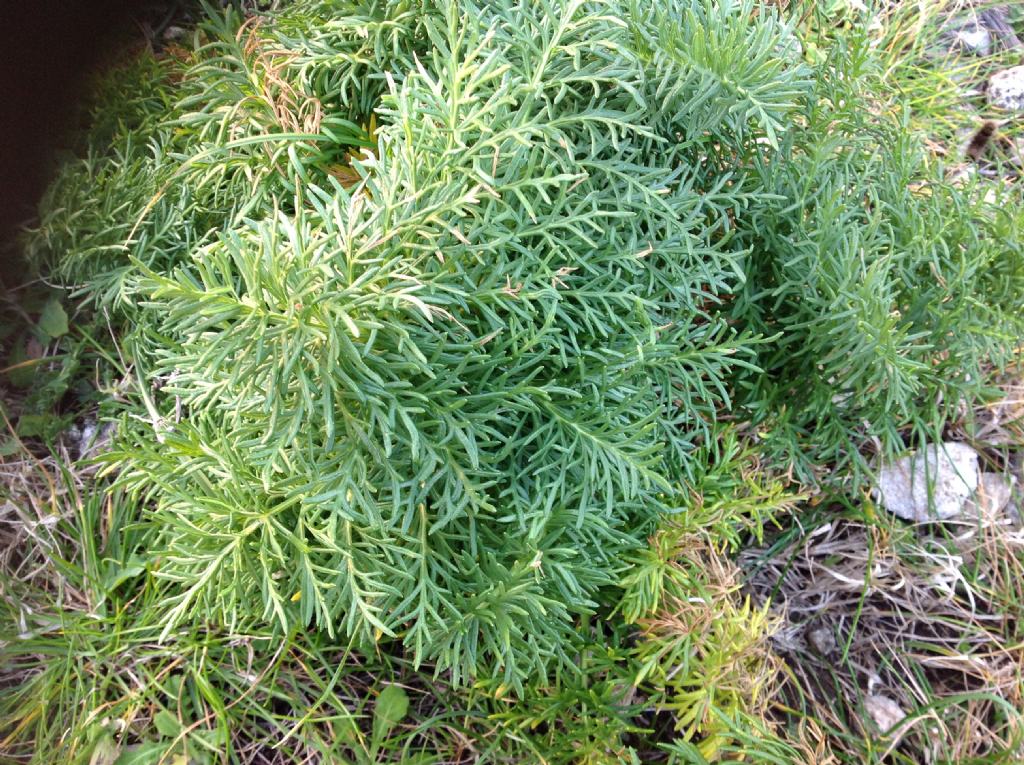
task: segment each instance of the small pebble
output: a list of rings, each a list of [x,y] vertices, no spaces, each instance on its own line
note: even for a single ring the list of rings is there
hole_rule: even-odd
[[[961,50],[977,56],[987,56],[991,53],[992,42],[991,35],[988,30],[978,24],[977,26],[967,26],[957,31],[954,36]]]
[[[992,106],[1011,111],[1019,111],[1024,110],[1024,66],[1016,66],[996,72],[988,81],[987,97]]]
[[[809,631],[807,637],[808,643],[816,653],[822,657],[827,657],[836,651],[838,647],[833,630],[827,627],[821,626]]]
[[[956,442],[948,442],[941,444],[931,444],[915,453],[880,468],[876,493],[882,506],[891,513],[906,520],[921,522],[950,519],[962,514],[966,502],[977,488],[979,479],[978,454],[968,445]]]
[[[971,504],[978,510],[983,518],[993,519],[1005,510],[1011,499],[1014,483],[1014,479],[1001,473],[985,472],[980,475],[977,492]],[[972,508],[968,507],[968,511]]]
[[[163,34],[163,39],[168,42],[172,42],[180,40],[186,36],[187,32],[185,29],[179,26],[171,25],[166,28]]]
[[[865,697],[865,707],[883,735],[888,732],[905,718],[906,714],[895,700],[880,694],[873,694]]]

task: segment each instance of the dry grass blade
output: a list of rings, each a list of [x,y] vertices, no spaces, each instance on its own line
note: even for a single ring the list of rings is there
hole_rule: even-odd
[[[245,41],[243,48],[255,86],[280,127],[286,132],[314,134],[319,132],[324,113],[323,107],[319,99],[299,92],[285,75],[298,52],[268,47],[267,41],[260,35],[261,18],[253,17],[240,26],[237,35],[238,42]]]
[[[792,670],[791,696],[804,695],[808,713],[835,731],[852,730],[862,741],[833,737],[832,744],[856,759],[876,749],[921,758],[926,762],[960,762],[1015,750],[1024,731],[1019,711],[1024,703],[1024,647],[1019,638],[1021,620],[1018,572],[1024,557],[1019,530],[1000,522],[982,523],[956,537],[926,528],[892,529],[857,521],[835,521],[823,525],[765,557],[765,550],[746,550],[740,564],[751,573],[748,584],[760,601],[770,597],[785,614],[785,625],[774,635],[775,646]]]

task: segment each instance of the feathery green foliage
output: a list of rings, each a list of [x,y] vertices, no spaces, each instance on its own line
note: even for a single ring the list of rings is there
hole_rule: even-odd
[[[731,408],[763,423],[800,470],[857,458],[856,438],[878,437],[889,452],[902,448],[899,428],[934,426],[934,399],[954,407],[1017,319],[1006,310],[1020,289],[1019,249],[986,247],[978,225],[998,226],[1001,213],[933,180],[924,194],[910,189],[923,170],[898,120],[841,100],[873,82],[855,49],[813,71],[799,60],[794,34],[776,15],[745,3],[501,3],[375,4],[349,18],[325,3],[299,2],[264,23],[216,15],[201,32],[190,66],[174,78],[178,101],[165,108],[171,77],[158,78],[108,153],[65,171],[72,190],[95,182],[118,206],[70,203],[121,227],[45,221],[41,231],[73,231],[87,241],[41,243],[85,292],[138,322],[126,344],[136,365],[138,413],[109,459],[121,470],[121,482],[151,504],[149,544],[166,587],[164,638],[197,610],[229,626],[256,615],[287,630],[301,623],[346,636],[363,648],[390,640],[462,680],[489,673],[514,687],[572,656],[574,618],[591,612],[660,515],[684,508],[695,448],[713,438],[716,413]],[[796,401],[792,385],[821,381]],[[356,126],[374,112],[375,134]],[[909,292],[927,274],[930,288]],[[1019,264],[991,272],[996,260]]]
[[[0,648],[6,667],[32,666],[38,655],[63,656],[0,705],[2,727],[85,762],[110,743],[119,718],[136,746],[173,756],[252,762],[270,744],[337,762],[423,762],[461,736],[494,734],[479,762],[703,762],[764,743],[764,762],[799,756],[765,719],[773,678],[768,610],[744,602],[726,557],[797,500],[775,476],[786,473],[816,490],[858,489],[874,451],[889,456],[935,434],[964,406],[986,398],[989,366],[1008,363],[1020,333],[1024,270],[1016,191],[951,185],[924,151],[910,115],[884,96],[885,65],[866,30],[852,31],[829,48],[804,50],[793,15],[746,0],[494,0],[296,0],[259,17],[212,9],[186,49],[129,64],[107,83],[85,151],[60,169],[25,248],[32,263],[75,292],[91,346],[97,325],[113,330],[122,385],[105,408],[119,427],[115,444],[98,458],[116,501],[102,522],[97,498],[64,532],[71,539],[102,529],[103,548],[49,556],[85,598],[58,633],[38,628]],[[146,667],[135,688],[113,669]]]
[[[167,585],[165,638],[196,609],[228,625],[242,624],[261,601],[260,619],[339,632],[363,647],[397,639],[415,658],[452,671],[455,683],[490,673],[512,687],[569,662],[576,643],[572,618],[595,611],[598,589],[615,584],[626,552],[638,546],[659,516],[682,508],[695,450],[731,397],[728,376],[747,364],[753,338],[732,328],[716,304],[742,284],[741,258],[731,230],[752,198],[741,179],[698,169],[708,127],[721,131],[718,150],[749,151],[760,135],[772,142],[808,81],[802,65],[780,65],[768,54],[727,77],[711,62],[746,47],[790,49],[790,30],[772,18],[752,19],[750,5],[645,8],[595,5],[441,4],[374,58],[380,68],[359,77],[382,81],[375,146],[351,161],[360,181],[348,187],[329,172],[341,148],[354,149],[354,111],[330,112],[327,103],[360,103],[364,95],[331,93],[308,61],[310,42],[286,48],[295,16],[323,8],[300,3],[285,12],[282,35],[226,17],[207,28],[170,133],[188,148],[166,182],[209,205],[235,205],[217,232],[196,230],[192,255],[171,269],[126,252],[143,317],[130,342],[140,381],[160,382],[156,396],[140,388],[150,422],[125,429],[123,446],[106,456],[122,469],[121,482],[152,502],[150,546],[162,561],[155,575]],[[133,226],[143,232],[162,209],[181,216],[182,200],[160,187]],[[668,12],[684,20],[681,35],[656,35]]]

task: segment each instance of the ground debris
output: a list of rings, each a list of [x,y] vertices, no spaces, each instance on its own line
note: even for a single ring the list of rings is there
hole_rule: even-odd
[[[915,453],[888,464],[884,464],[879,471],[876,491],[882,506],[891,513],[906,520],[920,522],[949,519],[961,515],[967,501],[976,490],[979,482],[978,454],[972,447],[956,442],[948,442],[940,445],[931,444]]]

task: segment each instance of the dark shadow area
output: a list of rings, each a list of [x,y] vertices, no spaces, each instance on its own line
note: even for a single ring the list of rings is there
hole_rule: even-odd
[[[28,2],[5,2],[0,13],[0,49],[5,53],[0,69],[0,174],[0,282],[11,288],[26,278],[14,241],[19,228],[34,217],[38,201],[53,171],[55,155],[76,129],[90,76],[130,46],[147,44],[188,7],[196,5],[189,0],[32,0]]]

